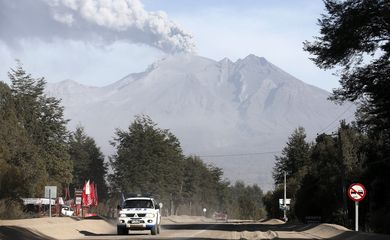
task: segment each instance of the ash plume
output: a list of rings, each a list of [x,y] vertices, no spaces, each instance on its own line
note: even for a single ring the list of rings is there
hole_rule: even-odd
[[[195,46],[192,36],[176,23],[169,19],[166,13],[161,11],[154,12],[146,11],[139,0],[15,0],[11,1],[7,0],[0,0],[0,40],[10,45],[15,45],[19,40],[32,39],[38,39],[48,41],[63,39],[82,41],[97,44],[109,44],[118,41],[145,44],[159,49],[167,53],[188,52],[194,52]]]

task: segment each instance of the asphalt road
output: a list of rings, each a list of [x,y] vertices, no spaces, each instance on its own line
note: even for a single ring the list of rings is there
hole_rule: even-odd
[[[48,239],[31,232],[28,230],[24,228],[12,226],[0,226],[0,240],[28,240],[35,240]]]
[[[197,239],[201,240],[218,239],[268,239],[272,238],[272,231],[292,231],[294,227],[290,226],[270,225],[250,223],[199,223],[197,224],[167,224],[162,226],[161,233],[155,236],[150,235],[150,231],[130,231],[129,235],[121,236],[112,233],[102,234],[97,234],[85,231],[81,232],[85,237],[83,239],[152,239]],[[40,236],[23,228],[11,226],[0,226],[0,240],[26,240],[51,239],[44,236]]]
[[[308,230],[313,229],[316,225],[304,225],[286,224],[272,225],[257,223],[196,223],[194,224],[167,224],[162,226],[161,234],[154,236],[150,235],[150,231],[130,231],[129,235],[121,236],[112,233],[102,234],[96,234],[92,232],[84,231],[79,231],[85,236],[80,239],[92,239],[96,240],[111,239],[154,239],[193,240],[191,239],[204,240],[231,239],[237,240],[256,239],[284,239],[288,240],[309,239],[332,239],[336,240],[347,239],[390,239],[390,236],[383,235],[376,237],[361,235],[352,231],[347,231],[339,235],[329,238],[312,235]],[[31,240],[52,239],[47,237],[36,234],[22,228],[9,226],[0,226],[0,240]]]

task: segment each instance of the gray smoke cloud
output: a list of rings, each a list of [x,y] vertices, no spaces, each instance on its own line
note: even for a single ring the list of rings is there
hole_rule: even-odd
[[[16,45],[19,40],[28,39],[39,39],[47,41],[62,39],[79,40],[92,43],[100,44],[112,43],[116,41],[123,41],[144,44],[155,47],[167,53],[186,52],[194,52],[195,46],[192,36],[173,21],[169,19],[166,13],[161,11],[153,12],[146,11],[139,0],[11,0],[0,0],[0,39],[9,45]]]

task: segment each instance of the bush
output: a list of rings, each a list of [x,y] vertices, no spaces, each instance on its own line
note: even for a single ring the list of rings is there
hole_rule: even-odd
[[[23,211],[23,204],[21,200],[20,199],[16,199],[6,198],[8,199],[4,199],[0,200],[0,219],[18,219],[25,218],[27,217],[25,213]]]

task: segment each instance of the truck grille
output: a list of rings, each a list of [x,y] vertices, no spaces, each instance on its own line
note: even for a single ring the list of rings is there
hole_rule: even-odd
[[[135,214],[131,213],[133,214],[126,214],[127,217],[133,217],[131,218],[136,217],[140,217],[141,218],[146,216],[146,214]]]

